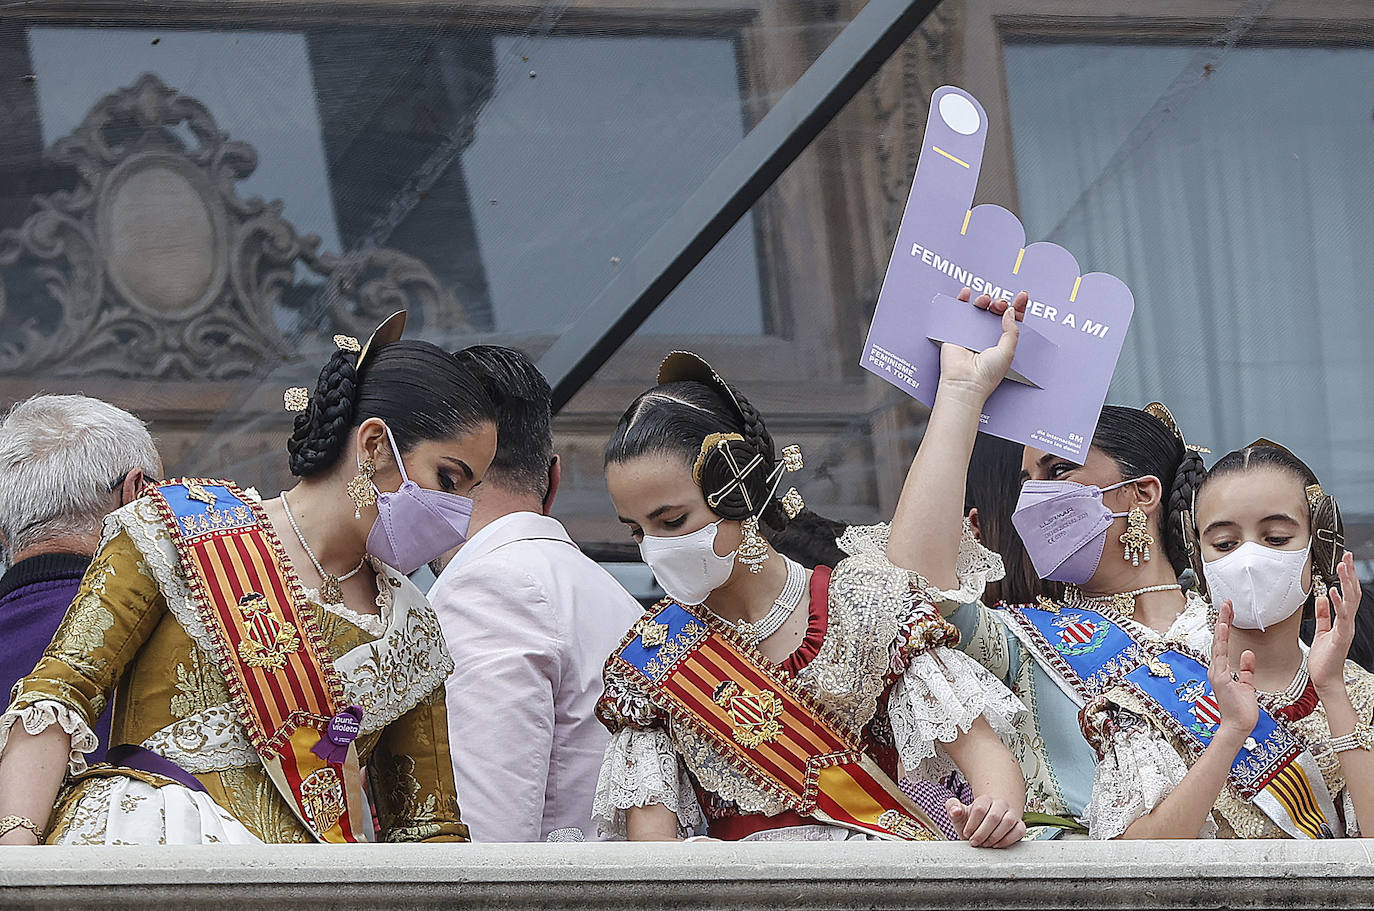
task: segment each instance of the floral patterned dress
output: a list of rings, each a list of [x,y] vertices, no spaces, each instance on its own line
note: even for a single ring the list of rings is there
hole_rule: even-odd
[[[313,839],[267,776],[238,719],[209,636],[197,616],[173,542],[149,500],[138,499],[107,518],[103,542],[62,625],[34,671],[16,685],[11,706],[0,718],[0,751],[17,723],[33,735],[57,723],[72,737],[68,783],[59,796],[47,839],[51,843],[103,844],[122,843],[305,842]],[[324,604],[313,590],[305,593],[343,683],[348,703],[363,708],[362,730],[356,742],[380,828],[376,837],[384,841],[467,840],[467,830],[460,820],[449,752],[443,682],[452,668],[437,620],[423,594],[396,571],[375,560],[381,616],[360,616],[341,604]],[[111,698],[113,702],[111,744],[138,744],[172,761],[200,781],[202,793],[157,775],[120,767],[87,766],[84,754],[97,746],[92,727]]]
[[[799,649],[780,666],[783,673],[835,716],[894,781],[904,773],[932,780],[953,767],[938,745],[952,741],[982,716],[1001,734],[1011,735],[1013,719],[1024,707],[1001,683],[970,658],[951,648],[959,634],[932,606],[949,594],[930,587],[920,576],[894,566],[885,557],[887,526],[851,527],[838,542],[851,556],[829,572],[823,566],[812,573],[809,629]],[[725,839],[814,840],[845,839],[855,833],[796,815],[778,798],[736,773],[708,739],[672,720],[654,694],[609,663],[598,715],[612,732],[598,783],[594,809],[603,836],[625,838],[627,809],[659,804],[675,812],[681,836],[696,832],[704,817],[709,834]]]
[[[1087,822],[1092,838],[1117,838],[1134,822],[1158,807],[1182,781],[1191,763],[1190,754],[1174,733],[1160,727],[1147,707],[1126,689],[1109,689],[1083,711],[1083,731],[1100,755]],[[1342,819],[1330,821],[1332,830],[1358,838],[1359,829],[1337,753],[1329,750],[1330,733],[1324,706],[1319,702],[1314,685],[1309,680],[1296,698],[1286,694],[1260,694],[1265,709],[1309,750]],[[1205,838],[1283,838],[1290,837],[1253,802],[1242,797],[1228,780],[1197,836]],[[1345,662],[1344,682],[1358,716],[1367,720],[1374,718],[1374,676],[1352,661]]]

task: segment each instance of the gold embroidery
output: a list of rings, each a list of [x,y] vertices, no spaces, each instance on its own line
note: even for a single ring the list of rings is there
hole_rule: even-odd
[[[187,480],[184,485],[187,492],[187,499],[207,504],[207,512],[211,512],[216,502],[216,497],[202,486],[199,482],[192,480]]]
[[[307,842],[311,839],[258,764],[252,769],[226,770],[218,773],[224,790],[223,798],[215,795],[217,801],[257,837],[268,843],[294,843]]]
[[[69,609],[53,639],[51,647],[53,656],[82,673],[94,676],[105,666],[105,658],[94,657],[104,646],[105,636],[115,625],[115,616],[103,604],[107,581],[115,572],[108,559],[102,557],[93,562],[86,576],[82,592]]]
[[[317,833],[323,833],[334,827],[345,811],[343,783],[337,771],[330,766],[314,771],[301,782],[302,809]]]
[[[667,640],[667,635],[670,628],[668,624],[658,622],[646,617],[637,624],[636,630],[645,648],[654,648],[662,646]]]
[[[239,656],[250,667],[278,671],[284,668],[290,655],[300,649],[301,643],[294,624],[282,621],[275,616],[263,595],[251,591],[240,599],[238,607],[248,625],[244,639],[238,645]]]
[[[178,693],[170,698],[169,711],[174,719],[180,720],[229,702],[230,695],[218,668],[213,661],[203,660],[199,649],[192,647],[187,664],[178,663],[175,668],[175,688]]]
[[[747,749],[756,749],[763,744],[774,741],[780,736],[782,729],[779,720],[783,712],[783,704],[776,694],[770,691],[751,692],[742,690],[740,686],[732,681],[727,681],[719,686],[713,696],[715,702],[730,712],[734,739]]]
[[[892,833],[909,840],[936,840],[935,835],[911,817],[896,810],[890,809],[881,814],[877,821],[880,826]]]

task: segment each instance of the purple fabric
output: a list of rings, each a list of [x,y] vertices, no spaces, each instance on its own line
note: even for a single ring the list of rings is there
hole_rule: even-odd
[[[130,769],[159,775],[177,782],[192,790],[208,794],[203,784],[190,773],[161,755],[140,746],[123,744],[109,749],[106,759],[110,764]]]
[[[1102,502],[1103,489],[1068,481],[1050,481],[1031,480],[1024,483],[1011,520],[1040,578],[1072,584],[1084,584],[1096,573],[1114,515]]]
[[[904,778],[899,783],[900,790],[926,812],[949,840],[956,841],[961,839],[945,807],[946,801],[953,797],[966,804],[971,803],[975,796],[972,789],[958,773],[950,773],[947,777],[937,782]]]
[[[23,560],[11,567],[0,580],[0,643],[5,644],[0,653],[0,694],[8,705],[15,684],[34,669],[57,630],[76,594],[90,557],[70,554],[47,554]],[[109,712],[108,707],[94,727],[100,743],[99,749],[88,756],[88,762],[103,761],[109,741]]]

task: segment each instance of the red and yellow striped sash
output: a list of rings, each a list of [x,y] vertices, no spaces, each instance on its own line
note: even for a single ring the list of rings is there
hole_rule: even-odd
[[[149,493],[150,498],[172,534],[198,615],[215,645],[218,662],[247,736],[262,760],[267,773],[297,815],[316,837],[325,842],[361,841],[363,830],[361,784],[356,748],[350,744],[342,761],[330,761],[316,752],[331,721],[344,705],[342,684],[301,587],[258,503],[229,482],[205,479],[184,479],[168,482]]]
[[[742,644],[717,621],[675,603],[665,602],[656,613],[644,618],[621,648],[615,660],[640,676],[662,698],[675,722],[709,739],[740,776],[783,801],[797,813],[888,839],[931,839],[943,837],[925,813],[907,798],[841,725],[778,669]]]

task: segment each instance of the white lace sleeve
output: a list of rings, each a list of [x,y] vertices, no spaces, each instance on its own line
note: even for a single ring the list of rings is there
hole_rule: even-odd
[[[972,603],[981,599],[987,583],[1002,579],[1006,572],[1000,556],[984,547],[977,539],[969,522],[964,519],[955,571],[959,589],[945,590],[934,586],[919,573],[910,572],[913,586],[921,600],[937,603],[945,601],[960,604]],[[890,526],[885,524],[866,526],[850,526],[837,541],[839,548],[852,555],[885,555],[890,533]]]
[[[626,810],[660,803],[677,815],[680,836],[689,835],[701,821],[701,812],[691,783],[667,733],[659,729],[643,729],[625,728],[613,735],[607,747],[597,786],[593,809],[600,833],[605,837],[623,839],[627,836]]]
[[[1097,764],[1092,792],[1085,814],[1090,837],[1097,839],[1111,839],[1122,835],[1133,823],[1158,807],[1182,781],[1187,772],[1187,766],[1171,745],[1152,727],[1142,722],[1133,723],[1127,721],[1107,734],[1101,758]],[[1215,839],[1218,829],[1210,814],[1197,837]],[[1136,716],[1121,712],[1129,720]]]
[[[11,731],[17,722],[21,722],[26,733],[33,736],[41,733],[54,724],[59,724],[65,732],[71,736],[71,746],[67,764],[72,775],[82,773],[88,767],[84,755],[99,748],[98,738],[78,713],[65,704],[50,700],[40,700],[21,707],[12,707],[0,716],[0,761],[3,761],[3,753]]]
[[[986,718],[993,730],[1004,737],[1012,737],[1014,720],[1026,710],[1022,702],[995,677],[967,654],[944,646],[938,646],[914,655],[891,692],[888,711],[899,756],[909,775],[932,780],[951,769],[944,758],[929,763],[937,754],[937,744],[952,742],[981,716]]]

